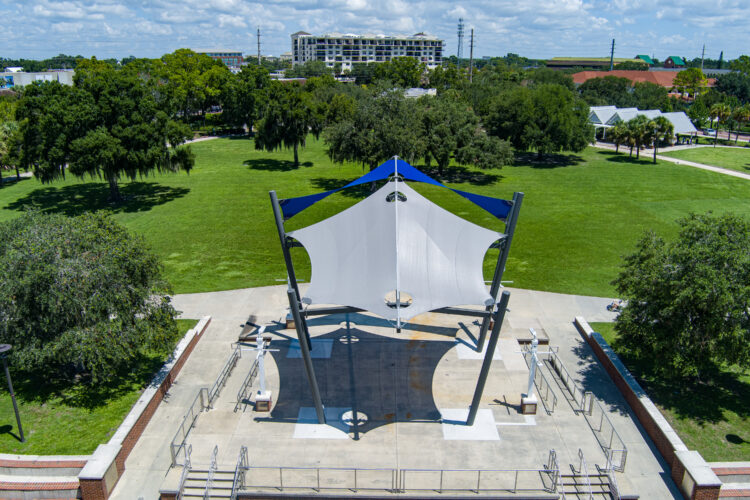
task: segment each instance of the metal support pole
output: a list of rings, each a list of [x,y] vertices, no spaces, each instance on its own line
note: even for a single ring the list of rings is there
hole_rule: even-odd
[[[493,305],[487,306],[487,312],[492,312],[494,305],[497,301],[497,297],[510,249],[524,195],[522,192],[515,192],[512,199],[512,207],[507,219],[506,226],[506,237],[503,241],[499,254],[491,286],[490,293],[493,299]],[[481,352],[483,348],[490,321],[490,316],[483,319],[479,334],[477,345],[477,350]]]
[[[473,425],[478,409],[494,354],[498,341],[501,327],[508,304],[510,293],[506,290],[502,294],[497,313],[495,315],[494,324],[481,369],[467,419],[467,425]]]
[[[3,363],[9,390],[13,405],[21,442],[25,442],[24,434],[21,422],[14,391],[12,384],[8,366],[7,361],[6,355],[4,353],[1,355]]]
[[[289,289],[287,293],[298,336],[302,356],[312,395],[316,410],[317,417],[320,424],[326,423],[323,405],[315,376],[314,370],[309,347],[305,340],[309,340],[306,330],[307,326],[302,320],[297,300],[294,291]]]
[[[293,289],[296,295],[297,300],[297,304],[301,303],[302,297],[298,285],[292,261],[286,234],[283,224],[283,218],[277,196],[273,189],[269,193],[278,233],[287,270],[289,284]],[[306,336],[308,347],[312,351],[312,345],[308,335]],[[307,332],[306,322],[304,326],[304,331]]]

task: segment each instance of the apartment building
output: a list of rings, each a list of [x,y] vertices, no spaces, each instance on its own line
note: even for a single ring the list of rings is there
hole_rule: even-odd
[[[443,41],[434,36],[418,33],[411,36],[374,34],[365,34],[361,35],[333,33],[317,36],[302,31],[291,34],[292,44],[292,65],[303,64],[308,61],[324,61],[329,68],[340,63],[342,69],[351,69],[352,64],[386,62],[397,57],[413,57],[426,64],[427,68],[433,68],[442,64],[443,52]]]

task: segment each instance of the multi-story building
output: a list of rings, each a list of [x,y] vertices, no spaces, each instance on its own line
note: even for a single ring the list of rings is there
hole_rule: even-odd
[[[210,49],[211,50],[194,50],[198,53],[205,54],[214,59],[222,61],[229,69],[239,71],[241,65],[243,61],[243,55],[241,51],[235,51],[219,49],[214,50]]]
[[[333,33],[320,36],[316,36],[300,31],[291,35],[292,41],[292,65],[303,64],[308,61],[324,61],[329,68],[340,63],[342,69],[351,69],[353,64],[362,63],[375,63],[386,62],[398,57],[413,57],[426,64],[429,69],[441,65],[443,52],[443,40],[423,33],[418,33],[411,36],[390,36],[379,34],[366,34],[362,35]]]

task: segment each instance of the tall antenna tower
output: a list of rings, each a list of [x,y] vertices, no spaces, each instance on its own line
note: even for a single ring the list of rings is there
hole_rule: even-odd
[[[472,82],[473,70],[473,61],[474,39],[474,28],[471,29],[470,46],[470,51],[469,72],[469,81]]]
[[[610,56],[610,71],[614,70],[613,69],[614,63],[615,40],[616,39],[612,39],[611,51]]]
[[[261,43],[260,38],[261,40],[260,30],[258,26],[257,31],[257,62],[260,67],[261,63]]]
[[[460,63],[463,56],[463,50],[464,28],[464,23],[463,18],[459,18],[458,26],[457,30],[458,40],[457,51],[458,65],[460,68]]]

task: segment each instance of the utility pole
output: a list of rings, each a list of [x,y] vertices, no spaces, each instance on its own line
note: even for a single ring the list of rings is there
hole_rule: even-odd
[[[259,67],[261,64],[261,43],[260,38],[260,36],[261,38],[259,26],[257,29],[257,62]]]
[[[701,59],[701,71],[703,71],[704,65],[705,48],[705,44],[703,44]]]
[[[611,47],[610,64],[610,71],[614,70],[613,69],[614,64],[613,63],[614,55],[615,43],[615,39],[613,38]]]
[[[472,82],[473,68],[473,60],[474,38],[474,28],[471,29],[470,50],[469,75],[469,81]]]
[[[461,61],[463,54],[463,49],[464,27],[464,23],[463,18],[459,18],[458,26],[457,31],[458,38],[457,53],[458,64],[456,65],[460,68]]]

